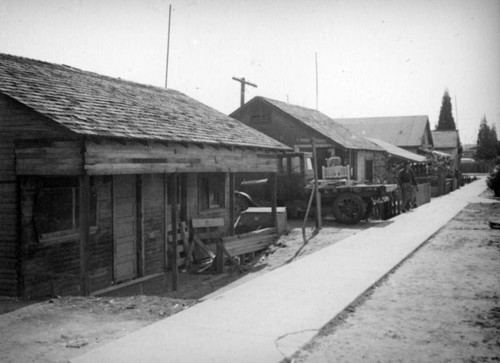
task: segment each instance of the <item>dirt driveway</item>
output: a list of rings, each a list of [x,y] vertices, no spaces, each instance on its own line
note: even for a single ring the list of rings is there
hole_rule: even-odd
[[[295,355],[293,362],[491,362],[500,360],[500,229],[490,229],[488,219],[500,219],[500,202],[492,204],[470,204],[412,256],[404,262],[391,274],[325,327],[311,343]]]
[[[304,245],[301,230],[302,221],[290,221],[289,226],[291,232],[283,237],[262,256],[253,261],[245,274],[234,270],[220,275],[180,273],[179,290],[175,292],[170,289],[170,275],[112,292],[111,296],[93,297],[69,297],[55,298],[0,315],[0,362],[64,362],[97,347],[196,304],[200,299],[217,290],[228,289],[341,240],[367,228],[374,227],[382,227],[387,222],[377,221],[364,222],[355,226],[346,226],[338,224],[331,220],[325,220],[322,232]],[[0,306],[9,307],[26,303],[0,297]],[[312,236],[312,223],[308,223],[306,237]]]

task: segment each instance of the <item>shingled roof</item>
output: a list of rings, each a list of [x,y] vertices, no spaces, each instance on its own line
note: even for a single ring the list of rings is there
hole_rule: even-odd
[[[352,132],[343,126],[337,123],[329,117],[319,111],[267,98],[259,96],[254,99],[261,99],[269,103],[283,112],[289,115],[330,139],[334,142],[348,149],[353,149],[379,151],[383,151],[379,146],[363,137]]]
[[[428,116],[422,115],[416,116],[403,116],[381,117],[355,118],[351,118],[333,119],[351,131],[368,138],[374,138],[383,140],[399,147],[418,147],[422,145],[423,138],[426,132],[432,145],[432,137],[429,124]]]
[[[67,128],[76,134],[103,137],[164,141],[283,150],[290,148],[248,126],[177,91],[146,85],[109,77],[65,66],[0,53],[0,92],[14,99]]]

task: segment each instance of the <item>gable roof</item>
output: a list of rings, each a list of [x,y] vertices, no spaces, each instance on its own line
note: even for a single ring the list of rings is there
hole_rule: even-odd
[[[257,96],[248,103],[260,100],[269,104],[287,114],[291,116],[298,121],[308,126],[334,142],[348,149],[356,149],[378,151],[383,151],[380,147],[363,137],[355,134],[333,120],[324,114],[316,110],[303,107],[259,96]],[[237,109],[233,114],[239,111]]]
[[[429,124],[428,116],[422,115],[418,116],[404,116],[382,117],[356,118],[351,118],[333,119],[353,132],[366,137],[380,139],[400,147],[417,147],[422,145],[424,135],[428,133],[430,143],[432,144],[432,137]]]
[[[369,140],[375,143],[386,151],[392,156],[400,159],[407,160],[413,162],[426,162],[427,158],[425,156],[419,155],[401,148],[382,140],[374,138],[369,138]]]
[[[207,144],[285,150],[290,149],[283,144],[206,105],[175,90],[146,85],[109,77],[63,65],[59,65],[0,53],[0,92],[12,98],[65,127],[76,134],[92,136]]]
[[[433,140],[435,148],[440,149],[451,149],[460,147],[459,135],[457,130],[442,131],[434,130],[432,133]]]

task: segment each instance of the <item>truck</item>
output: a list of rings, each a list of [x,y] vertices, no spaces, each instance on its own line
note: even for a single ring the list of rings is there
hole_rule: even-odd
[[[350,180],[350,166],[339,166],[323,167],[322,172],[322,177],[317,183],[320,195],[322,216],[332,214],[338,222],[346,224],[355,224],[367,218],[375,212],[380,213],[383,219],[389,218],[394,214],[393,207],[397,203],[399,190],[397,184],[372,184],[358,183]],[[279,206],[286,206],[289,217],[296,218],[305,213],[310,197],[315,185],[312,153],[304,152],[283,153],[279,157],[279,166],[277,176],[277,202]],[[271,196],[271,187],[269,183],[269,178],[253,178],[247,175],[239,180],[238,187],[235,193],[235,211],[236,215],[251,206],[256,207],[270,206]]]

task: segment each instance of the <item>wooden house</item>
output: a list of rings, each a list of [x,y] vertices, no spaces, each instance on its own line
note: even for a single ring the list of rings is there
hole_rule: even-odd
[[[351,131],[368,138],[374,138],[382,140],[411,152],[417,153],[421,150],[431,150],[433,146],[433,141],[428,116],[422,115],[417,116],[374,117],[364,118],[351,118],[333,119],[337,122],[347,128]]]
[[[312,141],[314,138],[318,161],[318,170],[321,178],[322,166],[326,166],[326,160],[333,155],[341,159],[341,164],[350,167],[351,178],[360,181],[381,181],[385,179],[386,168],[385,151],[369,140],[350,131],[319,111],[263,97],[257,96],[232,113],[231,116],[298,151],[310,152],[312,148]]]
[[[178,232],[177,226],[171,234],[172,243],[167,243],[169,232],[183,220],[190,229],[194,220],[218,221],[205,226],[217,229],[221,236],[232,234],[234,228],[233,195],[235,174],[241,172],[258,172],[273,176],[277,171],[277,154],[288,149],[285,145],[177,91],[139,84],[59,65],[0,53],[0,295],[38,296],[52,294],[86,294],[121,283],[159,274],[176,263],[177,255],[168,258],[171,251],[175,251]]]

